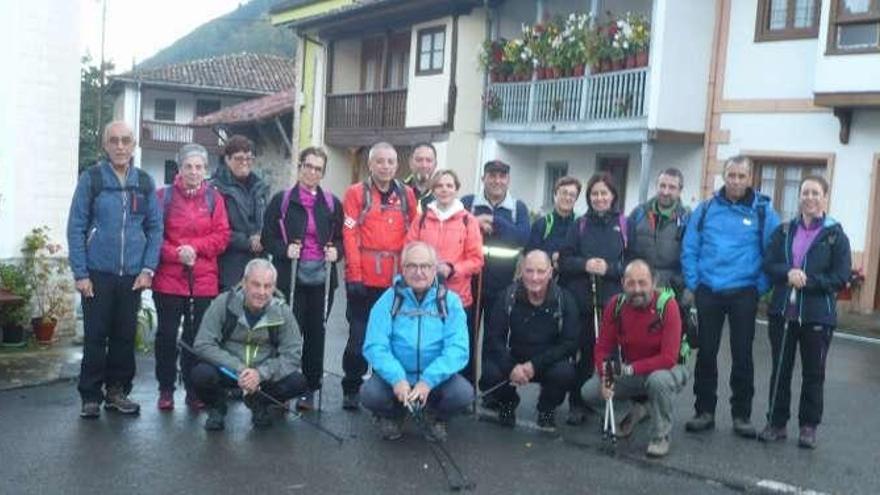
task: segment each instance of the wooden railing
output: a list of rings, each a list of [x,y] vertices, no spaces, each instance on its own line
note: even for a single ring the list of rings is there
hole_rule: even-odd
[[[179,145],[187,143],[197,143],[207,147],[209,151],[216,152],[222,144],[218,136],[209,127],[198,127],[194,128],[187,125],[171,122],[143,120],[141,130],[141,142],[142,146],[166,149],[176,149]]]
[[[398,128],[405,128],[407,89],[394,89],[381,91],[326,95],[326,116],[327,128],[336,129]]]
[[[489,90],[495,105],[487,110],[490,123],[507,124],[601,121],[640,118],[646,115],[645,103],[648,68],[639,68],[630,70],[559,79],[518,82],[490,83]]]

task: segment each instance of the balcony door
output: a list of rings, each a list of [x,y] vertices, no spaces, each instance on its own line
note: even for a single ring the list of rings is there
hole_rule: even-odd
[[[403,89],[407,87],[409,66],[410,32],[402,32],[379,37],[370,38],[363,40],[361,61],[360,88],[362,92],[372,92],[387,89]]]

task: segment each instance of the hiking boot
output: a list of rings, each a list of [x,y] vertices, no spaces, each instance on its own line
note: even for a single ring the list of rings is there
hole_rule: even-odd
[[[751,424],[750,420],[742,418],[733,418],[733,430],[735,434],[741,437],[746,438],[752,439],[756,438],[757,434],[755,427]]]
[[[227,389],[227,399],[237,401],[242,401],[244,397],[243,390],[238,386]]]
[[[800,429],[798,445],[799,447],[807,449],[815,449],[817,446],[816,431],[816,427],[812,426],[802,426]]]
[[[583,424],[586,420],[587,413],[586,409],[580,406],[570,406],[570,408],[566,420],[566,424],[573,426],[578,426]]]
[[[314,391],[309,391],[302,395],[297,401],[296,405],[296,409],[300,411],[311,411],[315,409],[314,398]]]
[[[266,428],[272,425],[272,418],[267,403],[255,394],[249,394],[244,397],[245,405],[252,411],[251,421],[254,428]]]
[[[549,433],[554,433],[557,431],[557,427],[555,417],[555,410],[551,410],[549,411],[538,411],[537,422],[537,427],[542,431]]]
[[[758,436],[758,440],[764,442],[773,442],[785,440],[787,437],[787,432],[785,427],[776,427],[769,424],[760,432]]]
[[[429,433],[431,434],[426,437],[427,440],[432,441],[441,442],[441,443],[446,441],[448,437],[447,425],[446,421],[441,420],[437,419],[432,419],[434,420],[429,420]]]
[[[513,403],[500,403],[498,410],[498,421],[501,426],[512,428],[516,425],[515,406]]]
[[[204,425],[204,429],[208,431],[220,431],[224,430],[225,426],[226,405],[222,404],[215,407],[207,407],[207,418]]]
[[[649,457],[662,457],[667,455],[669,451],[670,445],[669,437],[667,436],[657,438],[652,438],[647,447],[646,454]]]
[[[185,404],[193,411],[199,411],[205,409],[206,406],[204,402],[198,398],[196,394],[192,392],[187,392],[185,400]]]
[[[174,409],[174,400],[173,391],[167,390],[160,390],[159,397],[157,401],[157,406],[160,411],[169,411]]]
[[[359,395],[358,393],[347,393],[343,395],[342,408],[345,410],[358,410],[360,406]]]
[[[643,421],[648,415],[647,408],[642,404],[638,402],[635,402],[632,408],[620,423],[617,430],[617,436],[620,438],[628,438],[633,433],[635,426]]]
[[[84,419],[95,419],[99,418],[100,414],[100,403],[95,401],[83,401],[81,408],[80,417]]]
[[[397,440],[402,437],[402,419],[380,417],[378,419],[380,432],[383,439],[390,441]]]
[[[122,390],[117,388],[112,388],[107,391],[105,399],[104,406],[105,409],[115,411],[121,414],[130,415],[135,415],[139,414],[140,408],[139,404],[130,400]]]
[[[498,411],[502,403],[496,398],[489,396],[482,398],[481,408],[482,407],[487,410]]]
[[[714,429],[715,425],[714,419],[714,415],[710,413],[697,413],[692,419],[686,422],[685,427],[686,431],[691,432],[701,432]]]

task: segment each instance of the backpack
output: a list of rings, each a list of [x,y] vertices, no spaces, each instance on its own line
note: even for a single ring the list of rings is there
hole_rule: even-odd
[[[281,230],[282,238],[286,246],[289,243],[288,235],[287,233],[285,223],[287,214],[289,207],[292,192],[296,185],[284,191],[280,208],[280,214],[279,225]],[[331,214],[334,212],[334,204],[335,206],[333,195],[329,192],[322,189],[325,202]]]
[[[669,301],[675,299],[675,293],[672,289],[664,288],[660,292],[655,305],[656,316],[654,321],[649,325],[649,332],[653,332],[661,325],[665,315],[665,310]],[[621,327],[621,313],[626,300],[626,293],[620,293],[614,297],[614,306],[612,314],[618,326],[619,331]],[[681,339],[678,364],[684,364],[689,356],[691,348],[687,337],[687,333],[683,332]]]
[[[101,170],[102,165],[99,163],[88,168],[87,173],[89,174],[90,182],[89,212],[90,224],[96,198],[103,190],[112,191],[123,191],[131,193],[133,197],[134,191],[139,191],[146,199],[153,191],[152,182],[149,174],[137,167],[133,167],[138,176],[138,187],[128,185],[122,186],[121,185],[107,186],[104,184],[103,177]],[[132,205],[132,209],[136,209],[136,203],[133,198]]]
[[[400,198],[401,210],[404,220],[405,231],[408,231],[410,226],[408,221],[409,215],[409,211],[408,196],[406,192],[406,186],[396,179],[393,179],[393,185],[397,188],[398,194]],[[363,206],[360,214],[357,220],[357,225],[362,225],[365,218],[372,206],[371,181],[369,178],[362,182],[363,190]]]
[[[221,338],[218,345],[222,346],[230,338],[239,320],[231,308],[232,294],[237,289],[230,289],[226,294],[226,308],[225,317],[221,331]],[[270,344],[272,348],[271,352],[273,356],[277,356],[280,343],[279,330],[281,325],[274,325],[267,328]]]
[[[205,198],[210,215],[213,216],[216,200],[215,195],[217,192],[212,185],[207,184]],[[163,194],[163,212],[167,212],[171,203],[174,187],[170,185],[162,188]]]
[[[764,231],[766,216],[766,203],[757,204],[757,211],[759,226],[760,240],[759,244],[762,258],[764,254]],[[697,227],[697,232],[702,234],[704,227],[706,218],[709,208],[714,202],[714,197],[707,201],[701,211],[701,212]]]
[[[437,292],[435,300],[437,307],[436,317],[438,315],[444,324],[448,314],[446,297],[448,292],[445,282],[440,275],[437,275]],[[400,313],[404,298],[403,291],[406,287],[402,279],[393,284],[394,293],[394,297],[391,308],[391,317],[393,321]],[[414,316],[420,316],[431,313],[426,313],[420,310],[403,312],[405,315]]]
[[[519,201],[517,200],[511,214],[512,223],[517,224],[517,214]],[[476,215],[475,210],[474,201],[475,197],[471,197],[470,206],[466,206],[466,209],[471,212],[472,215]],[[494,208],[493,211],[494,213]]]
[[[618,227],[622,239],[624,251],[627,247],[628,243],[627,220],[626,216],[622,212],[618,216]],[[588,224],[587,219],[587,215],[582,215],[578,221],[579,234],[583,234],[585,231]]]

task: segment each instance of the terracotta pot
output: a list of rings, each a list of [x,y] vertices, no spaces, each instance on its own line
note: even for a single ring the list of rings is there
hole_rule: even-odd
[[[552,67],[552,72],[553,78],[561,78],[564,74],[563,70],[562,69],[557,67]]]
[[[576,77],[582,77],[585,73],[585,66],[582,64],[578,64],[574,69],[572,74]]]
[[[848,301],[852,300],[852,296],[853,296],[851,287],[848,285],[837,293],[837,300],[844,301]]]
[[[625,67],[625,59],[614,59],[616,60],[612,60],[612,70],[615,71],[619,71],[624,69]]]
[[[627,69],[631,69],[637,67],[637,59],[635,54],[630,54],[626,56],[626,61],[625,65]]]
[[[50,318],[45,319],[40,317],[32,318],[32,326],[36,340],[40,344],[51,344],[54,340],[54,335],[57,324],[57,320]]]
[[[602,72],[602,67],[601,63],[597,62],[597,63],[591,65],[590,68],[590,73],[593,74],[598,74]]]
[[[612,70],[613,64],[612,66],[612,61],[609,59],[603,59],[601,63],[601,72],[609,72]]]
[[[636,67],[644,67],[648,65],[649,58],[647,50],[640,52],[636,54]]]
[[[490,73],[490,81],[493,83],[499,82],[500,76],[496,71],[495,73],[494,71]]]

